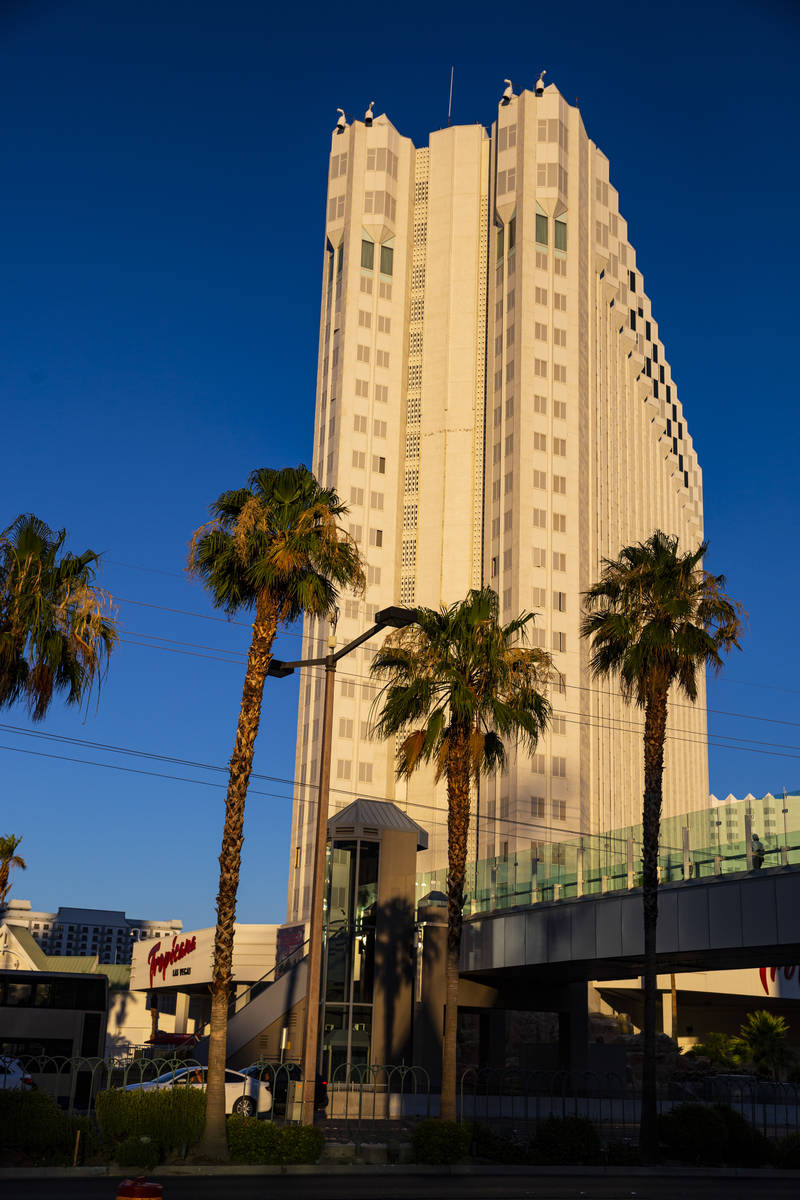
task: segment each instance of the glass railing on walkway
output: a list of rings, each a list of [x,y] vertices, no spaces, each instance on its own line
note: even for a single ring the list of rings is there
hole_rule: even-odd
[[[641,885],[642,829],[641,824],[597,834],[587,834],[567,840],[536,841],[505,854],[468,863],[465,915],[539,902],[587,896],[634,888]],[[800,866],[800,795],[781,797],[750,798],[666,818],[661,822],[659,877],[662,884],[776,867]],[[446,892],[446,872],[444,868],[417,876],[417,900],[433,891]]]

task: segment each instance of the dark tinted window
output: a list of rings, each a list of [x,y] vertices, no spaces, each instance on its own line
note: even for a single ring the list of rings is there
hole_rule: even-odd
[[[50,982],[36,983],[33,1003],[37,1007],[50,1007],[53,999],[53,986]]]
[[[33,1002],[34,986],[32,982],[19,982],[9,981],[6,986],[6,997],[5,1002],[7,1006],[14,1007],[29,1006]]]
[[[101,1023],[101,1014],[97,1012],[87,1012],[84,1017],[81,1047],[81,1056],[94,1056],[103,1052],[100,1045]]]

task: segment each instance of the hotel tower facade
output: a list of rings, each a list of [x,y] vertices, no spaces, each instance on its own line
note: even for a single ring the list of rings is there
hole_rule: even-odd
[[[552,85],[504,95],[489,132],[480,124],[439,129],[418,149],[383,116],[343,125],[332,134],[323,259],[313,470],[350,507],[347,522],[368,566],[366,595],[343,597],[335,636],[339,645],[366,630],[378,609],[391,604],[437,606],[462,599],[469,588],[489,584],[498,592],[503,621],[531,608],[537,614],[533,638],[550,651],[565,683],[552,691],[553,726],[534,756],[513,755],[506,772],[481,782],[470,852],[484,859],[640,821],[643,784],[641,714],[623,704],[612,684],[591,681],[579,629],[581,593],[598,577],[602,559],[661,528],[693,547],[703,538],[702,475],[604,154],[589,140],[579,112]],[[368,729],[376,688],[369,678],[369,643],[340,662],[335,700],[331,778],[331,812],[362,796],[393,800],[429,832],[429,850],[420,856],[420,870],[439,869],[446,861],[445,790],[424,770],[409,781],[395,781],[393,744],[369,740]],[[301,676],[287,920],[307,918],[322,718],[322,672],[308,669]],[[705,687],[694,706],[673,706],[666,752],[664,815],[705,806],[708,794]],[[325,654],[330,632],[325,622],[306,621],[302,656]]]

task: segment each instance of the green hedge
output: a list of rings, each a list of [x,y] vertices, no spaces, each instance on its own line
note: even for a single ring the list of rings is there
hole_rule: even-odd
[[[590,1120],[577,1116],[559,1117],[551,1116],[539,1125],[531,1153],[531,1161],[549,1164],[591,1164],[599,1162],[601,1158],[601,1143],[597,1130]]]
[[[152,1170],[162,1161],[163,1153],[160,1144],[146,1136],[133,1136],[123,1140],[116,1145],[114,1151],[115,1160],[120,1166],[130,1168],[138,1168],[148,1171]]]
[[[413,1156],[415,1162],[433,1165],[444,1165],[456,1163],[468,1154],[472,1137],[471,1127],[435,1118],[431,1118],[420,1122],[415,1128],[412,1139]]]
[[[234,1115],[227,1120],[227,1133],[230,1156],[233,1162],[271,1165],[312,1164],[318,1162],[324,1146],[324,1135],[321,1129],[315,1127],[297,1126],[279,1127],[268,1121]]]
[[[20,1154],[35,1161],[36,1165],[59,1165],[72,1163],[77,1131],[81,1133],[79,1148],[79,1163],[90,1157],[97,1150],[97,1138],[93,1123],[89,1118],[69,1116],[60,1109],[49,1094],[42,1091],[0,1090],[0,1150],[6,1159],[9,1153]]]
[[[132,1139],[147,1139],[164,1153],[182,1152],[197,1141],[203,1132],[205,1117],[205,1093],[200,1089],[186,1087],[157,1090],[134,1089],[129,1091],[117,1089],[101,1092],[96,1099],[96,1116],[101,1135],[112,1153],[123,1143],[127,1144]],[[134,1146],[128,1146],[127,1152],[135,1154]],[[131,1162],[123,1165],[148,1165]]]
[[[693,1165],[759,1166],[771,1160],[773,1152],[770,1142],[738,1112],[725,1105],[706,1105],[688,1102],[676,1106],[669,1112],[659,1116],[659,1140],[668,1157]]]
[[[800,1169],[800,1134],[794,1133],[778,1140],[774,1148],[774,1162],[777,1167],[788,1169]]]
[[[503,1136],[489,1126],[476,1123],[472,1128],[471,1154],[477,1159],[492,1163],[505,1164],[527,1164],[530,1160],[529,1140]]]
[[[748,1121],[742,1114],[726,1105],[716,1105],[715,1109],[719,1114],[725,1126],[727,1138],[724,1156],[725,1165],[732,1166],[757,1167],[770,1162],[773,1156],[773,1147],[767,1138]]]

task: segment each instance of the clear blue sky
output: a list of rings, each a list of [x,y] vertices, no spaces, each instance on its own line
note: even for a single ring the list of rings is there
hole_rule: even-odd
[[[71,532],[73,548],[105,551],[104,583],[117,598],[124,632],[98,711],[83,717],[56,704],[40,732],[223,766],[231,750],[243,671],[217,653],[246,648],[248,628],[130,604],[130,600],[213,615],[202,589],[181,577],[188,538],[219,491],[242,484],[253,467],[311,461],[326,158],[337,104],[359,117],[370,100],[419,145],[446,118],[450,65],[455,64],[454,122],[491,121],[506,75],[518,89],[532,84],[542,66],[570,102],[578,97],[589,134],[607,154],[704,473],[709,560],[751,614],[743,651],[711,690],[712,708],[767,718],[764,722],[711,714],[712,739],[747,738],[778,745],[711,750],[711,787],[719,796],[800,786],[800,666],[797,634],[797,396],[798,20],[790,2],[528,5],[438,4],[418,11],[372,4],[280,5],[252,0],[3,0],[0,4],[0,403],[3,421],[0,526],[28,509]],[[188,928],[212,923],[224,790],[39,756],[63,755],[222,784],[223,775],[23,735],[3,728],[0,745],[38,752],[0,751],[0,832],[22,833],[29,866],[14,890],[43,909],[63,904],[120,908],[140,917],[181,916]],[[254,769],[277,780],[255,780],[248,810],[239,914],[247,922],[284,917],[296,684],[270,681]],[[4,725],[29,727],[23,710],[0,713]]]

